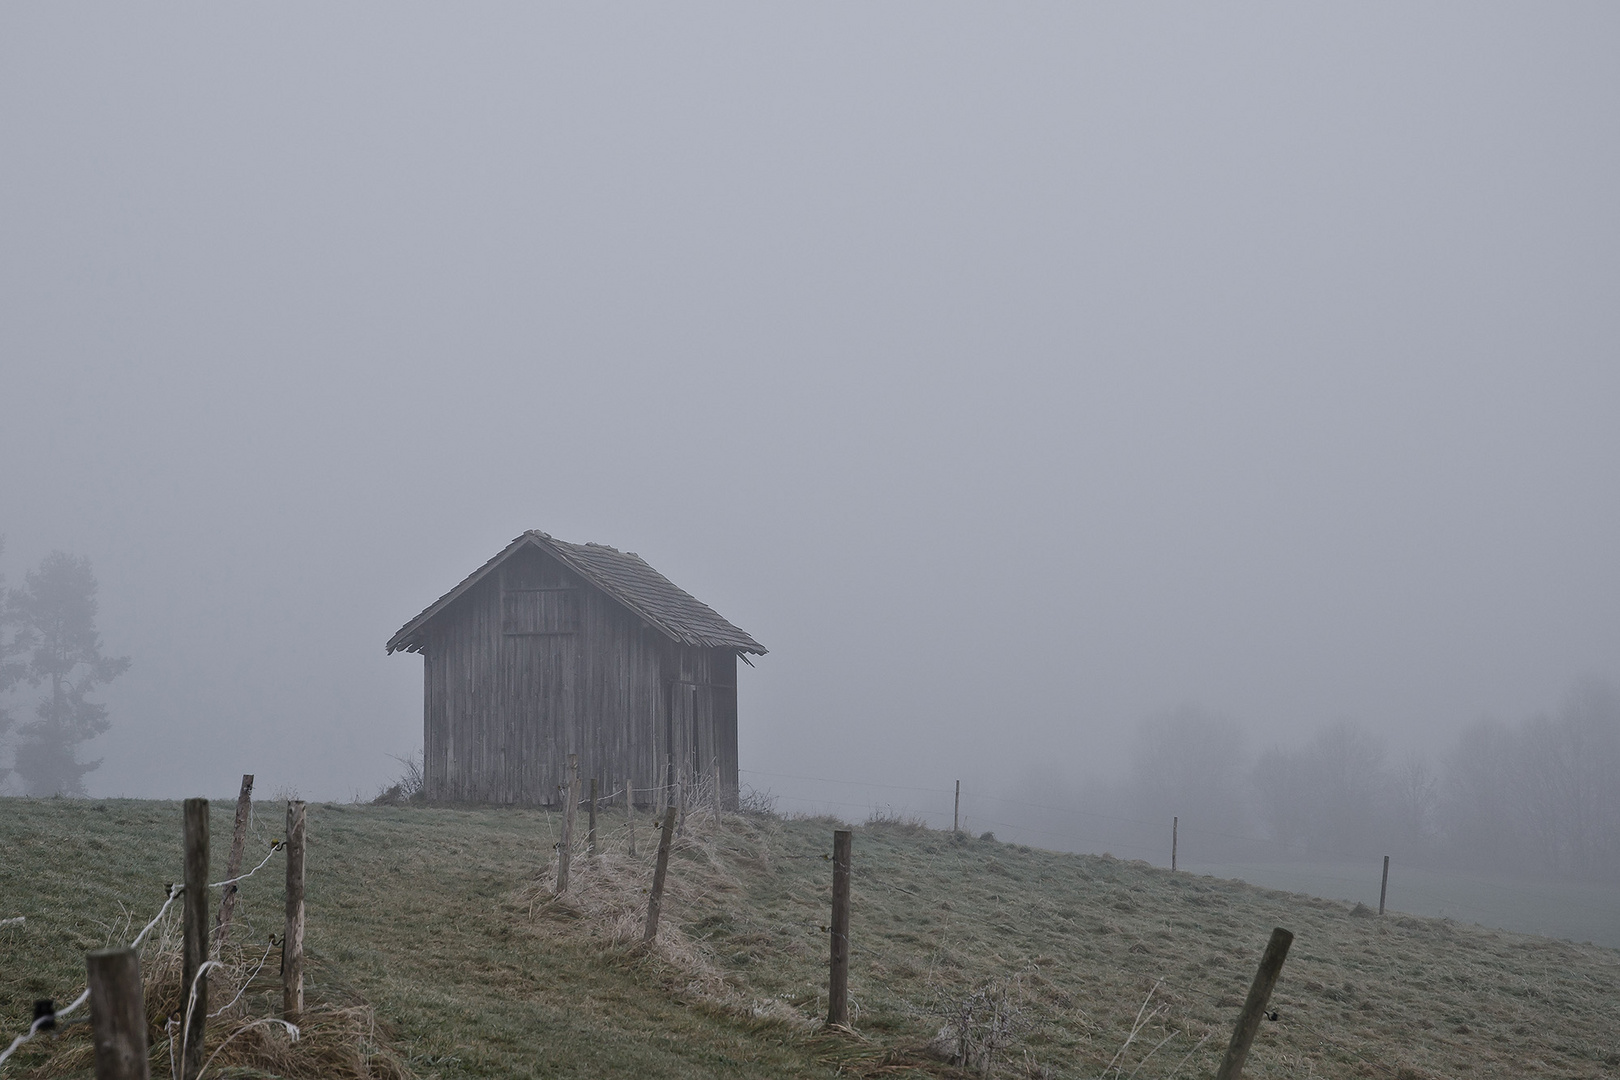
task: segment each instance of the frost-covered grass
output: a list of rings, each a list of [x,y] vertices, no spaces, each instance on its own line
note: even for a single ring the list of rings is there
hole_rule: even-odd
[[[1372,916],[1344,904],[1100,857],[1059,854],[882,820],[855,830],[852,931],[853,1036],[823,1034],[832,820],[726,815],[719,829],[695,812],[673,858],[661,949],[649,955],[637,946],[654,845],[651,816],[642,812],[637,857],[625,854],[622,812],[605,817],[599,858],[576,855],[569,897],[549,893],[558,815],[526,810],[311,805],[309,810],[310,999],[375,1010],[374,1051],[419,1076],[830,1076],[836,1072],[952,1076],[949,1016],[980,990],[1017,1012],[996,1075],[1202,1076],[1212,1072],[1271,927],[1284,925],[1297,935],[1274,1000],[1280,1019],[1264,1025],[1246,1076],[1620,1076],[1620,952],[1427,919]],[[0,1012],[6,1032],[25,1026],[34,996],[70,1000],[82,983],[82,954],[145,922],[179,869],[178,803],[0,800],[0,917],[27,915],[24,927],[0,928]],[[280,862],[274,862],[242,891],[243,947],[280,928]],[[0,1075],[31,1075],[49,1062],[70,1065],[81,1027]],[[232,808],[215,804],[215,862],[222,867]],[[282,810],[260,803],[261,833],[274,834]],[[253,991],[269,995],[277,984],[274,957]]]

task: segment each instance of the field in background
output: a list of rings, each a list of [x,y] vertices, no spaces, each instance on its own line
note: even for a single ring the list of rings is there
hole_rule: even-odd
[[[1398,911],[1620,948],[1620,883],[1578,882],[1520,876],[1488,876],[1470,871],[1410,864],[1395,856],[1388,905]],[[1168,868],[1171,849],[1171,814],[1158,823],[1064,805],[1060,793],[991,796],[968,786],[962,793],[962,827],[974,834],[990,829],[998,838],[1081,854],[1110,854]],[[1265,839],[1202,830],[1194,819],[1180,821],[1180,867],[1264,886],[1377,906],[1382,859],[1279,859],[1275,844]],[[954,793],[950,788],[900,787],[754,772],[747,775],[761,786],[790,792],[781,803],[797,812],[826,812],[858,822],[874,812],[919,817],[936,828],[950,828]]]
[[[831,820],[694,816],[673,860],[664,946],[651,956],[634,948],[653,848],[645,814],[637,857],[627,855],[621,813],[605,821],[601,857],[576,856],[572,895],[556,901],[548,890],[558,818],[542,811],[315,805],[308,812],[310,997],[371,1004],[377,1015],[376,1040],[419,1077],[729,1076],[958,1075],[937,1040],[951,1013],[981,989],[1006,1004],[1010,1033],[995,1075],[1064,1077],[1205,1075],[1212,1069],[1272,925],[1297,933],[1275,999],[1280,1019],[1264,1025],[1246,1076],[1620,1076],[1620,953],[1401,914],[1380,920],[1346,905],[1117,859],[1056,853],[886,821],[855,830],[851,985],[858,1038],[819,1034],[825,992]],[[24,927],[0,930],[0,1019],[7,1037],[25,1025],[34,996],[69,1000],[82,985],[83,951],[123,937],[152,913],[180,865],[180,811],[175,803],[0,800],[0,917],[27,915]],[[279,863],[242,891],[243,933],[258,939],[279,925]],[[3,1075],[39,1075],[84,1031],[81,1026]],[[214,804],[216,866],[223,862],[230,804]],[[281,808],[260,803],[260,831],[273,833]]]
[[[1450,919],[1620,949],[1620,885],[1485,877],[1464,872],[1396,864],[1392,865],[1388,899],[1390,909],[1416,915]],[[1381,862],[1196,862],[1185,867],[1193,872],[1238,878],[1257,885],[1377,906],[1380,884]]]

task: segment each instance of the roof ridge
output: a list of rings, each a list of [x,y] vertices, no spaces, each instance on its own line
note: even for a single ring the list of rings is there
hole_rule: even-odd
[[[422,627],[528,542],[540,547],[639,618],[676,642],[690,646],[727,648],[764,655],[767,651],[751,636],[691,594],[680,588],[636,553],[593,542],[573,543],[555,538],[539,530],[528,530],[404,626],[387,642],[387,651],[423,651]]]

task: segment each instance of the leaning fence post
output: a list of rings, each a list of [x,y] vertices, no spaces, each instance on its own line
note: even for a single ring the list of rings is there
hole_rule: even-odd
[[[624,781],[627,815],[627,854],[633,858],[636,854],[636,845],[634,815],[634,790],[631,777],[626,777]]]
[[[1216,1080],[1237,1080],[1241,1075],[1246,1057],[1261,1020],[1293,938],[1292,933],[1280,927],[1273,930],[1250,990],[1241,1012],[1223,1061],[1216,1075]]]
[[[574,828],[579,797],[578,760],[576,753],[568,756],[568,782],[566,786],[563,831],[558,847],[558,866],[556,892],[559,896],[567,891],[569,884],[569,875]]]
[[[666,880],[668,863],[677,809],[672,805],[666,808],[662,824],[653,880],[649,901],[643,943],[650,944],[656,939],[661,908],[661,902]]]
[[[1173,816],[1172,833],[1172,851],[1171,868],[1173,872],[1177,870],[1177,849],[1179,820],[1178,816]]]
[[[1378,915],[1383,916],[1385,912],[1385,904],[1389,872],[1390,859],[1387,855],[1383,857],[1383,866]]]
[[[147,1021],[138,955],[134,948],[127,947],[88,953],[86,959],[95,1072],[96,1080],[149,1080]]]
[[[184,800],[184,886],[182,932],[182,974],[181,989],[182,1035],[181,1080],[193,1080],[202,1069],[206,1018],[208,1013],[207,976],[201,969],[208,958],[208,879],[210,867],[209,802],[202,797]]]
[[[851,830],[836,830],[834,834],[832,910],[830,929],[830,957],[828,1025],[848,1025],[847,994],[848,984],[851,849],[852,835]]]
[[[237,877],[240,870],[245,847],[247,830],[251,813],[251,797],[254,780],[253,774],[244,774],[236,807],[232,841],[224,877],[228,881]],[[235,883],[224,886],[217,920],[213,951],[214,955],[219,955],[228,936],[238,890]]]
[[[597,818],[598,780],[594,775],[590,781],[590,792],[588,814],[587,852],[591,856],[596,856]]]
[[[304,1009],[303,980],[305,917],[305,877],[306,803],[290,799],[287,805],[286,836],[286,888],[282,967],[283,985],[283,1018],[294,1023]]]
[[[960,832],[960,779],[955,780],[955,800],[953,812],[953,833]]]

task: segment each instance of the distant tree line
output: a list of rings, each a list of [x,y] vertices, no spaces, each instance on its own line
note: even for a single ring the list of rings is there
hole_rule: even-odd
[[[1620,696],[1609,684],[1593,681],[1576,685],[1556,711],[1514,724],[1485,720],[1463,729],[1436,765],[1415,754],[1393,761],[1384,741],[1365,725],[1346,719],[1323,725],[1300,744],[1251,752],[1241,725],[1229,718],[1188,707],[1139,725],[1127,794],[1136,814],[1180,814],[1183,823],[1208,834],[1199,845],[1227,857],[1259,855],[1251,838],[1262,838],[1272,853],[1319,859],[1368,857],[1380,855],[1496,871],[1535,872],[1582,879],[1620,879]]]
[[[94,691],[129,668],[128,657],[105,657],[96,624],[98,586],[88,558],[55,550],[25,575],[22,587],[8,588],[0,575],[0,785],[14,777],[27,795],[85,795],[84,776],[99,766],[100,761],[79,761],[80,745],[110,728],[106,706],[90,699]]]

